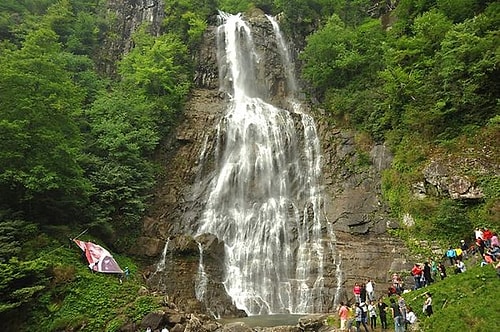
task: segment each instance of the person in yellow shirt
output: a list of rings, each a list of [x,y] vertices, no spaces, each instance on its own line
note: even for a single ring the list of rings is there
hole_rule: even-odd
[[[463,258],[463,252],[461,248],[459,247],[455,249],[456,254],[456,258],[460,260],[464,259]]]

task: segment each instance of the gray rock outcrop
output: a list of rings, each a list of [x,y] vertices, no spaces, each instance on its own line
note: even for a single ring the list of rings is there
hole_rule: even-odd
[[[424,190],[419,191],[426,193],[427,191],[438,196],[448,196],[452,199],[457,200],[476,200],[484,198],[483,190],[466,175],[462,174],[453,174],[457,171],[457,167],[451,167],[444,162],[437,161],[433,160],[427,165],[423,171],[424,179],[425,177]]]

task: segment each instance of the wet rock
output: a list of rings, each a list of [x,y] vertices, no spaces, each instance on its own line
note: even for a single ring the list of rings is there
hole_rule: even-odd
[[[242,322],[235,322],[233,323],[229,323],[224,325],[220,330],[222,332],[251,332],[253,331],[251,327]]]
[[[296,326],[277,326],[275,327],[267,327],[261,328],[257,327],[253,329],[253,331],[262,332],[302,332],[302,330],[300,327]]]
[[[140,328],[147,329],[145,328],[150,327],[154,330],[156,330],[162,328],[164,324],[164,313],[160,311],[158,312],[151,312],[146,315],[142,320],[140,324]]]
[[[99,59],[98,66],[100,71],[113,76],[116,72],[116,65],[123,55],[129,52],[134,45],[132,38],[133,34],[143,22],[148,22],[150,31],[154,35],[159,35],[162,22],[164,18],[164,0],[108,0],[106,3],[107,16],[113,17],[113,24],[107,34],[99,50]]]
[[[310,332],[327,331],[331,329],[326,325],[326,320],[328,316],[329,315],[309,315],[307,316],[302,317],[299,319],[298,326],[299,326],[301,331],[312,331]]]

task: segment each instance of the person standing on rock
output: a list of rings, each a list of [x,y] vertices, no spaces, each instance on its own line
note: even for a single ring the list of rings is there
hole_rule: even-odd
[[[374,283],[373,280],[369,279],[366,284],[365,287],[367,296],[367,300],[370,301],[374,301],[375,299],[374,287]]]
[[[466,267],[464,263],[460,260],[458,258],[455,264],[455,274],[457,274],[462,273],[466,271]]]
[[[454,249],[450,246],[446,253],[446,257],[449,259],[450,263],[450,265],[453,265],[456,258],[456,253],[455,249]]]
[[[387,324],[387,313],[386,311],[388,307],[388,305],[384,302],[383,297],[380,297],[380,298],[377,304],[382,330],[383,330],[387,329],[388,325]]]
[[[365,330],[365,332],[369,332],[368,325],[367,327],[366,320],[366,314],[363,310],[360,303],[356,303],[355,319],[356,323],[356,332],[360,332],[361,331],[360,326],[363,325]]]
[[[423,312],[429,317],[433,314],[432,301],[432,294],[428,292],[424,295],[426,295],[426,298],[423,307]]]
[[[391,305],[390,306],[391,311],[394,322],[395,328],[395,332],[405,332],[405,326],[403,317],[399,306],[396,302],[394,298],[391,298],[390,301]]]
[[[414,290],[421,288],[421,280],[423,272],[418,263],[417,264],[416,262],[411,270],[412,277],[413,275],[415,285],[414,286]]]
[[[431,284],[434,280],[432,277],[431,267],[429,263],[430,262],[425,262],[424,265],[423,271],[424,281],[424,285],[422,286],[427,286]]]
[[[464,259],[468,259],[468,252],[469,248],[467,243],[462,239],[460,242],[460,248],[461,248],[463,253],[463,257]]]
[[[440,274],[441,280],[442,280],[447,277],[446,269],[445,265],[441,262],[440,263],[438,266],[438,270]]]
[[[361,303],[366,302],[367,298],[366,284],[365,286],[365,284],[361,284],[360,297],[360,301]]]
[[[399,310],[405,323],[406,319],[407,308],[405,300],[401,294],[398,294],[398,302]]]
[[[369,305],[368,306],[368,311],[370,322],[370,326],[372,330],[372,331],[376,329],[377,315],[376,310],[376,306],[374,302],[375,301],[370,301]]]
[[[340,330],[342,331],[346,331],[346,324],[348,317],[349,311],[347,307],[344,303],[345,302],[340,302],[340,307],[338,311],[338,313],[340,320]]]
[[[361,286],[357,283],[356,282],[353,288],[353,292],[355,299],[356,304],[361,302],[360,294],[361,296]]]

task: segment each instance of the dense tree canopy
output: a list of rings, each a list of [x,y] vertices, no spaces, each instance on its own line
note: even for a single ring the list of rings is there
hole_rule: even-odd
[[[82,205],[88,183],[83,177],[83,171],[78,162],[81,145],[80,133],[75,121],[82,101],[82,96],[70,73],[65,70],[67,58],[57,41],[57,36],[54,31],[45,28],[41,28],[28,34],[20,49],[4,49],[0,56],[0,93],[2,97],[0,131],[2,146],[0,154],[0,182],[2,202],[11,208],[15,206],[25,212],[27,217],[41,219],[41,221],[53,222],[68,216],[69,211]]]

